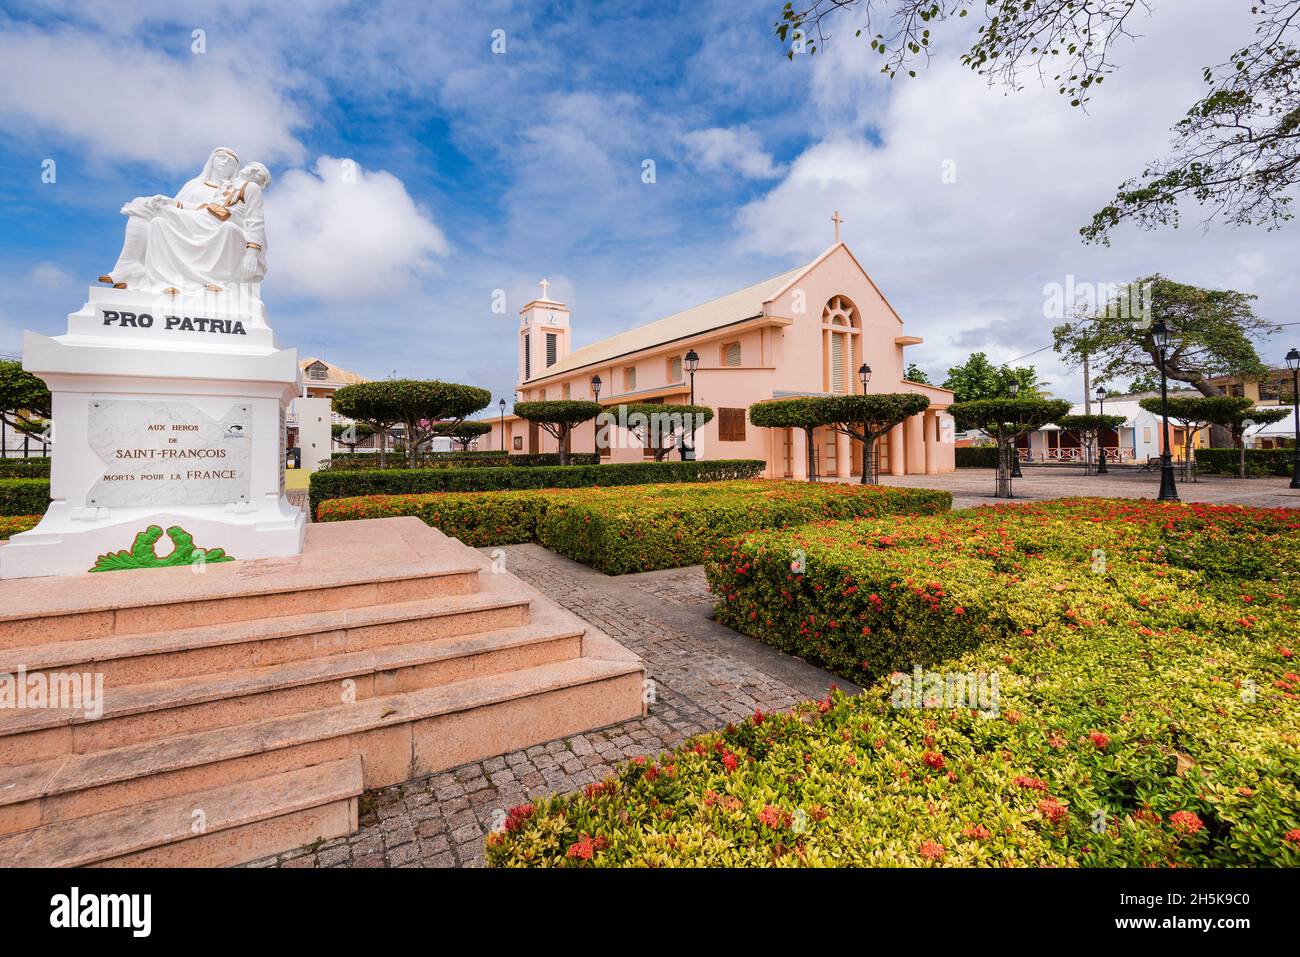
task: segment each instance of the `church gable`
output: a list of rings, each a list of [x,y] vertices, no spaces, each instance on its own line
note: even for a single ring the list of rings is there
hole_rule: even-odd
[[[828,316],[827,309],[833,313],[847,310],[850,302],[867,325],[879,324],[896,336],[901,331],[902,321],[867,273],[845,245],[841,244],[830,249],[786,285],[768,305],[768,315],[796,318],[812,318],[812,325],[819,326]]]

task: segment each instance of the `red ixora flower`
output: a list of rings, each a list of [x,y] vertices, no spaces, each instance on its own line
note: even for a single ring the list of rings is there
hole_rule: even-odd
[[[1300,828],[1295,828],[1288,831],[1284,836],[1284,841],[1288,842],[1300,847]]]
[[[1197,833],[1203,829],[1204,825],[1198,815],[1190,811],[1176,811],[1170,817],[1170,823],[1177,831],[1189,835]]]
[[[923,760],[928,766],[937,770],[942,770],[945,766],[945,761],[944,756],[940,753],[932,751],[926,751],[923,756]]]
[[[508,810],[504,828],[507,833],[513,833],[521,828],[526,820],[530,818],[534,811],[534,806],[530,803],[513,807]]]
[[[593,857],[596,848],[592,838],[586,834],[582,834],[579,839],[566,850],[566,858],[589,860]]]
[[[968,827],[962,832],[963,836],[969,839],[978,840],[988,840],[992,836],[988,829],[981,825],[976,824]]]
[[[1055,798],[1048,795],[1038,802],[1038,809],[1045,819],[1050,823],[1055,824],[1068,813],[1068,808]]]
[[[922,857],[928,860],[936,860],[945,857],[946,851],[943,845],[931,840],[927,840],[920,845],[919,853]]]
[[[1022,775],[1015,779],[1014,784],[1019,787],[1036,790],[1045,791],[1047,788],[1046,782],[1038,779]]]
[[[1100,750],[1106,749],[1110,742],[1109,738],[1105,733],[1095,731],[1090,734],[1090,738],[1093,744]]]

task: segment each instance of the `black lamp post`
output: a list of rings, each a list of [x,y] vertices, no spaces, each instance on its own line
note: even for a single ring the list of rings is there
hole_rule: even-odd
[[[1016,438],[1012,437],[1011,452],[1012,461],[1010,475],[1011,478],[1023,478],[1022,473],[1020,469],[1018,449],[1016,445]],[[1008,384],[1008,389],[1013,400],[1017,398],[1020,386],[1018,381],[1013,380]]]
[[[1292,373],[1293,383],[1293,415],[1295,419],[1295,446],[1293,450],[1293,473],[1289,488],[1300,489],[1300,351],[1293,347],[1286,355],[1285,360]]]
[[[1103,428],[1100,426],[1097,432],[1099,456],[1097,474],[1108,474],[1108,470],[1106,460],[1106,453],[1102,434]],[[1104,417],[1104,404],[1106,393],[1104,387],[1098,387],[1096,394],[1100,408],[1100,414]]]
[[[869,476],[868,463],[868,425],[864,418],[863,429],[863,466],[861,484],[875,483],[876,479],[875,458],[872,454],[870,461],[871,467],[870,472],[874,473]],[[864,396],[872,374],[870,366],[864,362],[858,369],[858,376],[861,382]]]
[[[683,358],[685,368],[689,376],[689,405],[694,406],[695,402],[694,383],[695,373],[699,363],[699,356],[694,349],[690,349]],[[694,460],[695,456],[693,436],[693,428],[688,431],[681,449],[681,460]]]
[[[505,451],[504,438],[504,413],[506,402],[504,398],[499,400],[500,418],[500,435],[501,433],[500,446],[501,450]]]
[[[1159,353],[1160,367],[1162,422],[1162,432],[1161,479],[1158,500],[1167,501],[1179,501],[1174,478],[1174,470],[1171,457],[1168,418],[1167,378],[1165,369],[1166,355],[1170,339],[1170,330],[1163,319],[1158,319],[1152,328],[1152,334]]]
[[[590,384],[594,401],[598,402],[602,381],[598,374],[591,377]],[[599,414],[593,421],[593,452],[596,453],[599,460],[598,436],[599,424]]]

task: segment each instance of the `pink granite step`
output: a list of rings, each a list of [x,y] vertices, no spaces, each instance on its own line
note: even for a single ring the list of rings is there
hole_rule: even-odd
[[[85,711],[41,708],[0,711],[0,765],[15,766],[67,754],[105,750],[151,740],[289,714],[334,707],[346,700],[355,701],[579,657],[582,647],[583,625],[546,609],[538,618],[524,625],[458,637],[384,646],[343,654],[246,669],[105,689],[101,714],[88,717]]]
[[[357,827],[357,803],[362,790],[361,758],[355,756],[274,775],[95,814],[0,837],[0,867],[151,866],[225,866],[250,861],[285,848],[346,835]]]
[[[358,701],[349,705],[249,722],[104,751],[71,755],[0,770],[0,834],[266,775],[357,754],[363,756],[366,788],[386,786],[446,768],[643,714],[643,667],[640,660],[602,634],[584,636],[584,657]]]
[[[389,645],[445,638],[526,624],[530,613],[530,597],[499,588],[490,591],[357,608],[281,616],[261,621],[245,621],[70,641],[53,642],[0,650],[0,672],[15,673],[21,668],[28,673],[100,674],[108,688],[330,656]]]
[[[60,577],[0,581],[0,648],[84,639],[353,608],[468,593],[477,590],[480,564],[455,540],[432,537],[419,519],[382,519],[365,534],[355,527],[372,523],[329,523],[307,527],[308,548],[298,557],[212,563],[202,566],[119,571]]]

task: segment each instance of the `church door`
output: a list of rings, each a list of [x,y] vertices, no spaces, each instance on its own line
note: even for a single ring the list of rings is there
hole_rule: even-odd
[[[528,451],[530,455],[534,455],[538,454],[539,448],[539,428],[538,424],[534,422],[529,422],[528,445]]]

